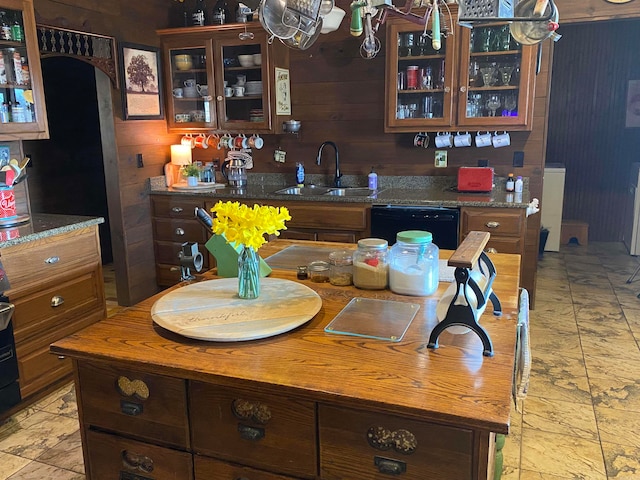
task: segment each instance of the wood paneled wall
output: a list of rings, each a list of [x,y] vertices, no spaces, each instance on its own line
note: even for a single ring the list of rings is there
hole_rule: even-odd
[[[640,162],[640,128],[625,128],[628,80],[640,79],[640,66],[637,49],[640,44],[640,20],[635,20],[569,25],[562,28],[563,38],[557,43],[553,68],[554,76],[551,93],[547,161],[565,163],[567,171],[566,177],[563,218],[579,219],[589,223],[589,239],[599,241],[622,241],[623,225],[630,220],[625,210],[632,162]]]

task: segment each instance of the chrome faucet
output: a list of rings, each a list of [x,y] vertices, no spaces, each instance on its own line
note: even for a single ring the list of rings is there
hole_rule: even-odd
[[[340,172],[339,155],[338,148],[334,142],[330,141],[324,141],[320,146],[317,155],[316,162],[317,166],[321,164],[321,160],[323,148],[327,145],[331,145],[335,152],[335,171],[334,186],[340,188],[341,186],[341,181],[342,173]]]

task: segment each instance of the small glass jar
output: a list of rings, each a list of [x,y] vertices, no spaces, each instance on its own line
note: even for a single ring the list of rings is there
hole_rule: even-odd
[[[392,291],[399,294],[419,296],[425,296],[432,295],[438,289],[439,269],[439,249],[432,241],[432,233],[425,231],[411,230],[399,232],[397,236],[397,242],[391,247],[389,255],[389,286]]]
[[[352,284],[353,277],[352,274],[352,252],[348,251],[335,251],[330,253],[329,257],[330,271],[330,278],[329,280],[332,285],[341,286],[347,286]]]
[[[375,290],[380,289],[385,289],[388,282],[388,264],[387,260],[388,244],[387,240],[376,238],[366,238],[358,241],[358,247],[353,256],[353,283],[358,288]]]
[[[330,266],[328,262],[324,261],[314,261],[308,264],[308,272],[309,278],[312,282],[321,283],[329,281],[329,270]]]
[[[302,280],[306,280],[308,277],[308,268],[306,265],[302,265],[297,267],[297,279]]]

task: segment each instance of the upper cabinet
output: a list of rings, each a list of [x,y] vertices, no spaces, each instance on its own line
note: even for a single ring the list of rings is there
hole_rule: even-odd
[[[442,47],[436,51],[431,44],[431,32],[411,22],[394,18],[387,22],[386,91],[385,132],[410,132],[442,129],[509,130],[531,130],[535,81],[535,47],[519,45],[510,37],[508,24],[488,24],[471,29],[455,26],[452,34],[442,39]],[[452,11],[453,19],[458,12]]]
[[[6,141],[28,139],[44,139],[49,138],[40,61],[33,5],[31,0],[0,0],[0,141]]]
[[[218,130],[237,132],[282,133],[282,122],[290,118],[289,56],[287,48],[279,42],[269,43],[267,34],[258,21],[245,24],[169,29],[157,32],[162,38],[167,103],[168,131],[176,133]]]

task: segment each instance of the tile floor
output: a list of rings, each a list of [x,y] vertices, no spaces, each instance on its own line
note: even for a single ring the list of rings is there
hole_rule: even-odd
[[[532,372],[529,391],[520,414],[514,410],[511,432],[504,448],[503,480],[640,480],[640,305],[640,274],[630,285],[625,282],[638,266],[638,259],[628,255],[622,244],[593,243],[586,247],[574,245],[563,247],[560,253],[547,252],[539,263],[536,309],[531,313]],[[0,425],[0,480],[35,479],[79,480],[84,478],[73,385],[68,385],[43,400],[18,413]]]

